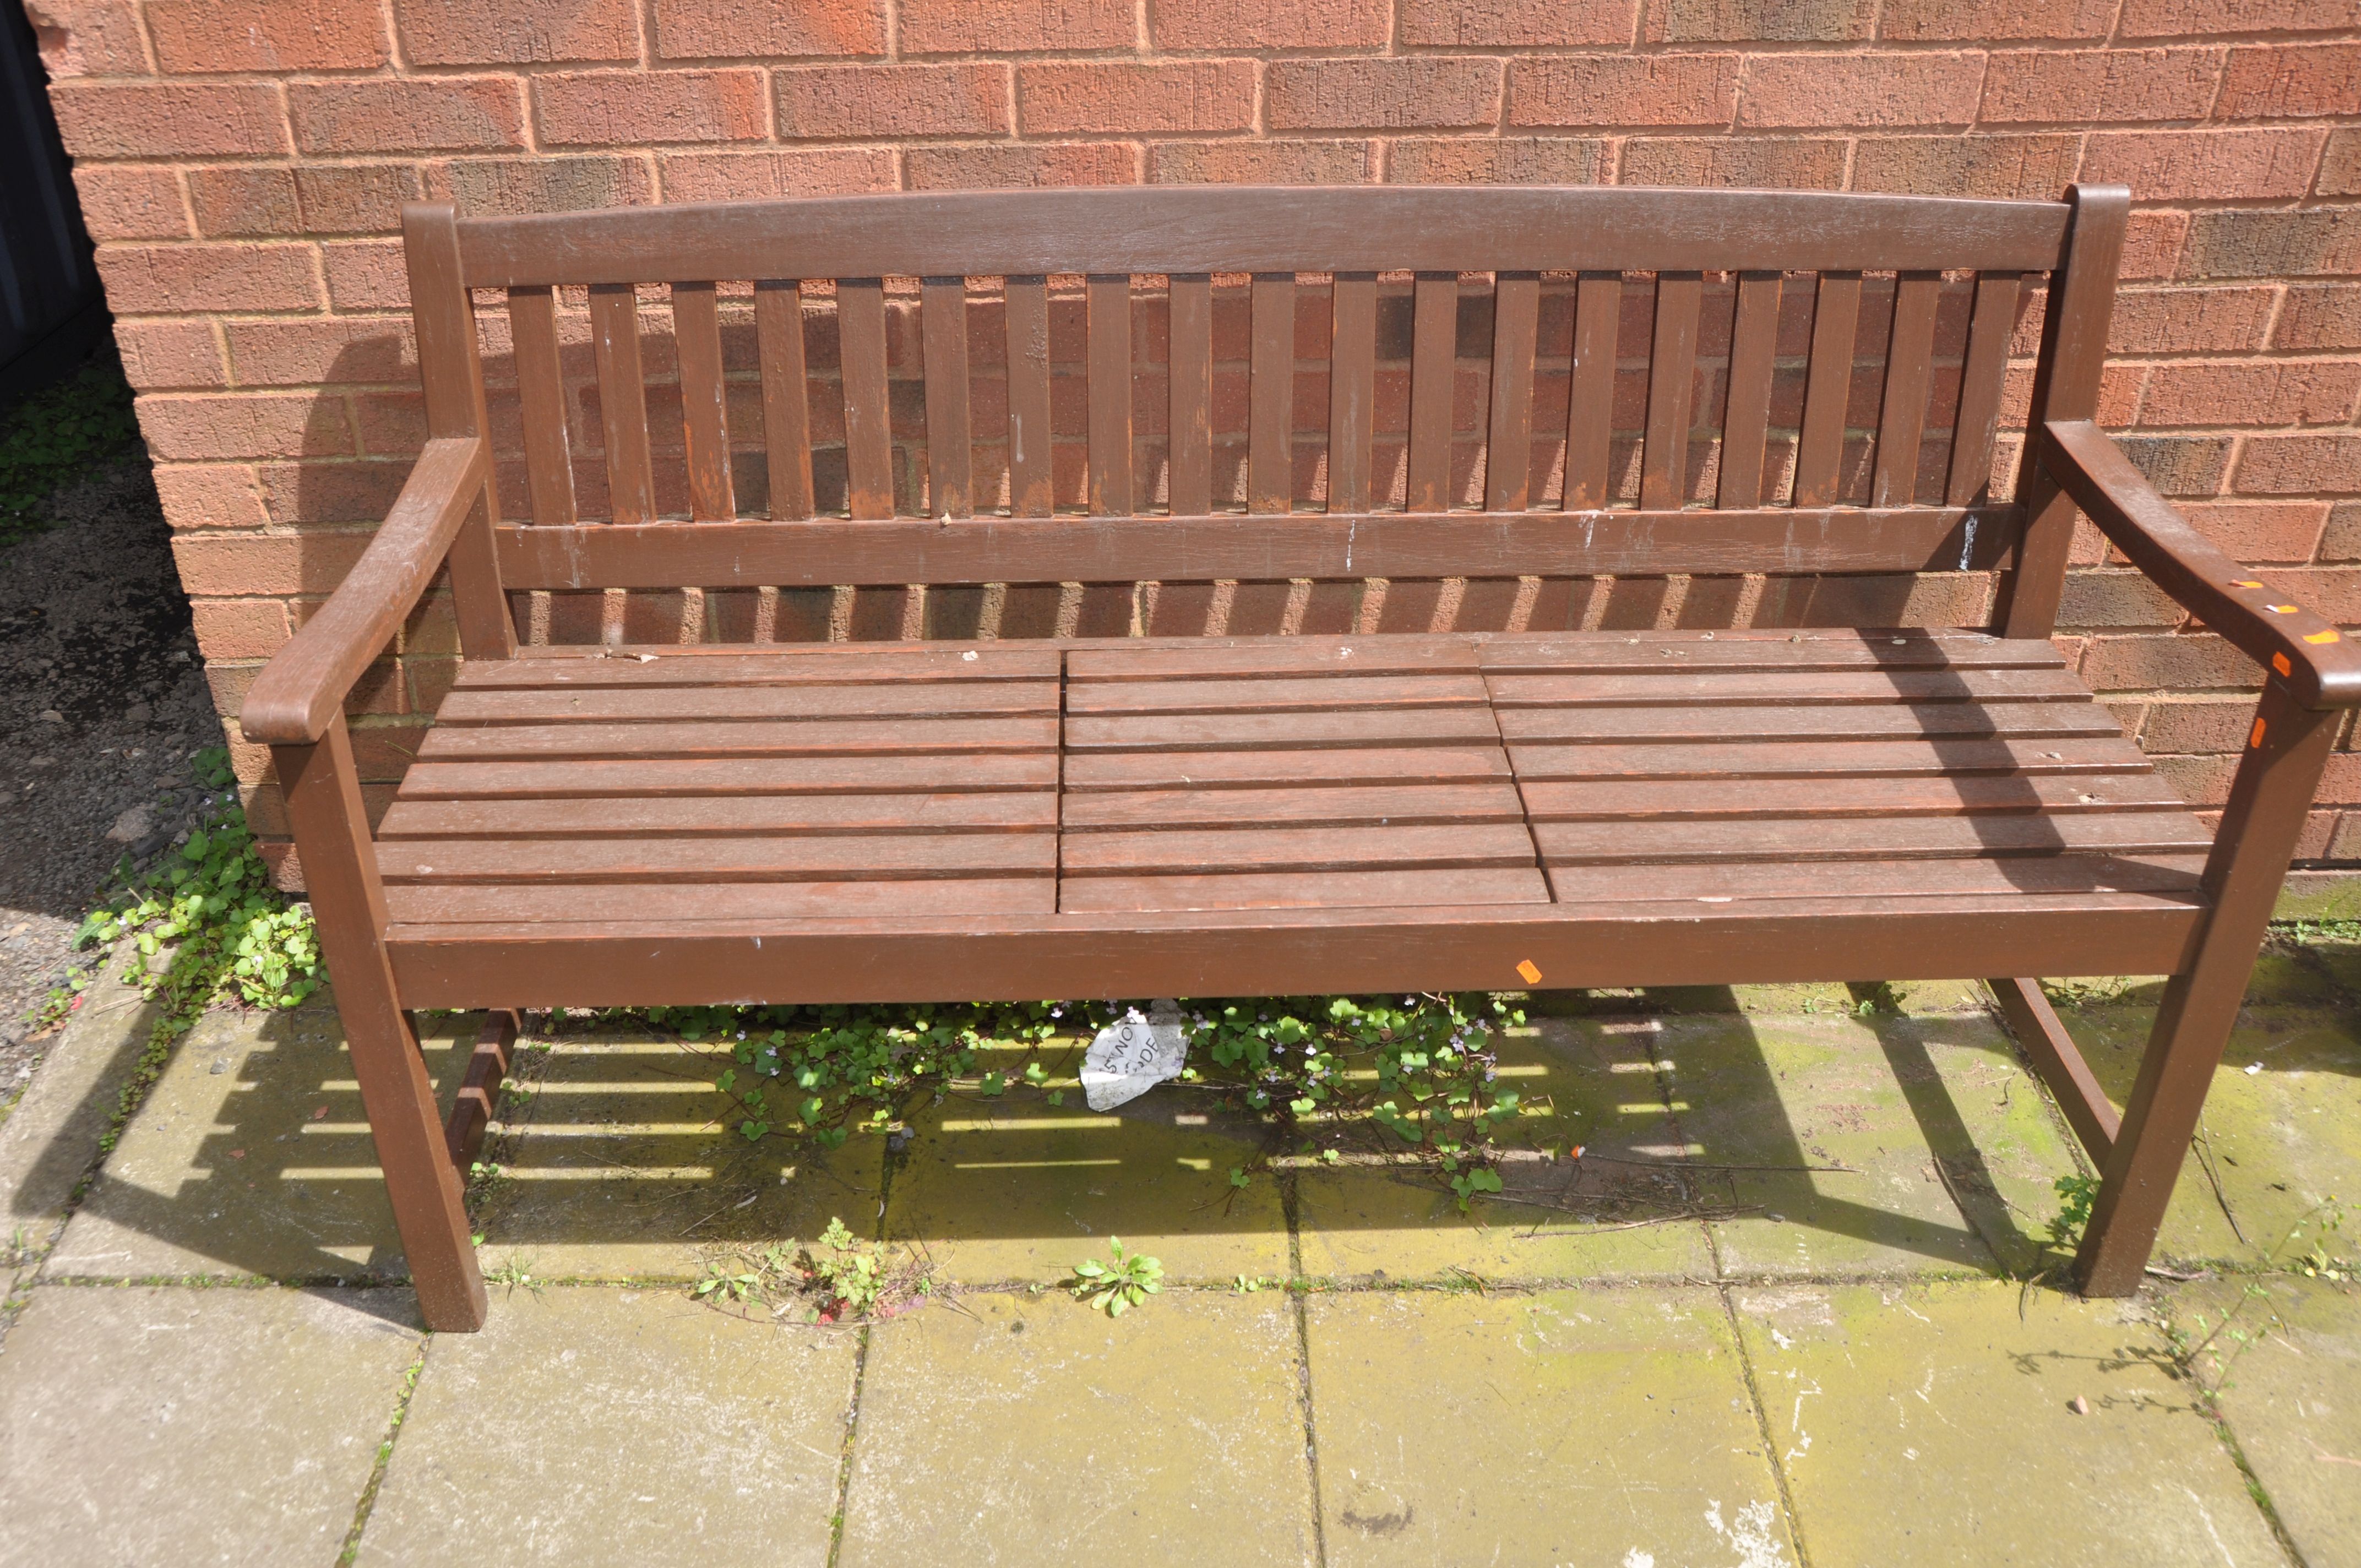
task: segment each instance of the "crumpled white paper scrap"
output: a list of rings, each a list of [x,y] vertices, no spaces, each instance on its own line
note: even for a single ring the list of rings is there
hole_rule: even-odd
[[[1146,1015],[1135,1005],[1123,1019],[1101,1030],[1086,1051],[1081,1079],[1089,1108],[1103,1112],[1121,1106],[1159,1083],[1180,1074],[1186,1059],[1186,1046],[1178,1003],[1168,999],[1153,1000]]]

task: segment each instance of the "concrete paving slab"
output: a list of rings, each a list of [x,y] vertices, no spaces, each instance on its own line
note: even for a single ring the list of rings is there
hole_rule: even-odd
[[[1307,1333],[1328,1563],[1341,1568],[1408,1563],[1663,1564],[1740,1563],[1761,1568],[1793,1563],[1793,1547],[1727,1315],[1715,1289],[1598,1289],[1524,1296],[1427,1292],[1368,1292],[1310,1298]]]
[[[1233,1188],[1227,1173],[1258,1165],[1268,1148],[1259,1126],[1222,1111],[1209,1093],[1179,1083],[1162,1085],[1111,1113],[1088,1111],[1076,1080],[1053,1077],[1041,1088],[1015,1084],[996,1099],[961,1091],[910,1117],[913,1138],[893,1173],[886,1221],[887,1238],[926,1246],[949,1279],[968,1284],[1044,1283],[1064,1278],[1082,1257],[1104,1255],[1110,1235],[1159,1258],[1171,1280],[1224,1284],[1237,1276],[1283,1276],[1290,1266],[1287,1225],[1277,1178],[1253,1173],[1246,1189]],[[1026,1053],[988,1048],[978,1054],[987,1070],[1005,1060],[1012,1077]]]
[[[504,1174],[481,1190],[474,1210],[487,1271],[518,1267],[544,1278],[619,1281],[694,1279],[716,1247],[815,1240],[834,1216],[860,1235],[874,1234],[884,1169],[884,1139],[858,1133],[834,1152],[777,1134],[751,1145],[722,1119],[731,1104],[714,1085],[732,1062],[726,1053],[661,1037],[616,1036],[533,1040],[521,1058],[510,1115],[487,1142],[485,1158],[499,1162]]]
[[[1738,1212],[1712,1223],[1721,1267],[1734,1277],[1923,1274],[1998,1270],[1996,1256],[1951,1197],[1938,1157],[1972,1170],[1979,1155],[1926,1056],[1925,1028],[1913,1020],[1849,1016],[1752,1016],[1726,1020],[1665,1020],[1661,1047],[1675,1111],[1690,1138],[1692,1159],[1732,1168],[1719,1177],[1719,1206]],[[1944,1020],[1938,1037],[1980,1028],[1976,1020]]]
[[[134,1067],[161,1008],[122,981],[123,960],[113,954],[94,970],[78,1007],[49,1045],[40,1069],[0,1122],[0,1255],[45,1247],[54,1239],[71,1195],[94,1159],[117,1100],[118,1087]]]
[[[325,1564],[336,1558],[421,1340],[409,1291],[46,1286],[37,1289],[0,1357],[0,1562],[70,1568],[81,1564]]]
[[[2349,1568],[2361,1563],[2361,1288],[2282,1274],[2268,1280],[2268,1297],[2246,1305],[2241,1322],[2261,1332],[2263,1337],[2230,1365],[2219,1401],[2225,1421],[2291,1539],[2311,1568]],[[2172,1288],[2162,1311],[2187,1323],[2201,1310],[2213,1322],[2237,1302],[2243,1281],[2216,1279]]]
[[[1736,1290],[1736,1316],[1796,1510],[1804,1549],[1816,1563],[1894,1564],[1980,1563],[2282,1564],[2284,1556],[2219,1440],[2162,1362],[2160,1341],[2132,1303],[2089,1301],[1999,1281],[1837,1286],[1796,1285]]]
[[[562,1563],[579,1568],[683,1561],[825,1564],[858,1350],[856,1333],[750,1321],[672,1291],[560,1286],[495,1295],[484,1332],[435,1337],[361,1541],[360,1564]]]
[[[2361,1193],[2361,1015],[2336,1011],[2248,1009],[2243,1013],[2212,1084],[2201,1124],[2202,1142],[2184,1163],[2158,1243],[2159,1256],[2169,1262],[2254,1264],[2268,1254],[2296,1223],[2329,1195]],[[2136,1078],[2153,1014],[2144,1009],[2081,1008],[2059,1014],[2111,1098],[2123,1104]]]
[[[1355,1166],[1302,1168],[1296,1177],[1301,1266],[1309,1276],[1355,1283],[1434,1280],[1464,1272],[1495,1281],[1710,1278],[1713,1260],[1697,1213],[1711,1200],[1690,1180],[1659,1164],[1681,1157],[1686,1143],[1656,1087],[1653,1019],[1555,1016],[1504,1036],[1498,1048],[1500,1074],[1521,1095],[1521,1115],[1502,1125],[1498,1141],[1507,1155],[1497,1167],[1505,1189],[1499,1201],[1477,1196],[1464,1214],[1438,1168]],[[1389,1135],[1372,1130],[1373,1144],[1396,1147]],[[1575,1144],[1585,1149],[1580,1162],[1563,1157]]]
[[[287,1014],[210,1011],[181,1043],[63,1234],[46,1267],[49,1277],[121,1278],[260,1277],[289,1280],[407,1278],[398,1237],[338,1021],[324,994]],[[447,1105],[473,1043],[473,1021],[448,1014],[421,1038],[428,1066]]]
[[[1294,1309],[1285,1294],[1169,1293],[1112,1321],[1052,1290],[1038,1294],[973,1295],[873,1329],[839,1559],[844,1568],[955,1561],[963,1564],[1069,1564],[1078,1561],[1301,1564],[1314,1561],[1315,1539]]]

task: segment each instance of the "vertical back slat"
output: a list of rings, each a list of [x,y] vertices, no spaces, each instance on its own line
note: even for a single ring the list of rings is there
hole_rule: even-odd
[[[972,444],[965,279],[928,278],[922,284],[922,341],[929,484],[928,514],[939,517],[972,515]]]
[[[1645,509],[1677,509],[1684,501],[1698,322],[1702,297],[1702,276],[1695,273],[1665,273],[1658,278],[1640,503]]]
[[[545,525],[569,526],[577,521],[569,429],[566,411],[553,287],[519,287],[508,291],[508,304],[522,421],[529,490],[534,522]]]
[[[1792,504],[1801,507],[1828,505],[1836,497],[1850,395],[1861,285],[1858,272],[1821,273],[1818,282],[1804,412],[1797,454]]]
[[[1486,471],[1486,510],[1493,511],[1521,511],[1529,507],[1532,423],[1532,415],[1540,291],[1539,274],[1505,272],[1497,277]]]
[[[1176,274],[1170,277],[1169,481],[1170,511],[1175,516],[1202,515],[1211,511],[1211,280],[1207,274]]]
[[[1337,273],[1334,280],[1331,362],[1331,396],[1328,466],[1328,510],[1357,513],[1369,509],[1376,324],[1376,274],[1367,272]]]
[[[1728,400],[1719,464],[1717,505],[1723,509],[1752,509],[1760,504],[1768,418],[1772,393],[1782,286],[1779,273],[1749,271],[1740,279],[1730,366]]]
[[[1047,517],[1052,514],[1054,500],[1051,430],[1050,350],[1046,278],[1020,275],[1005,279],[1006,351],[1009,419],[1008,459],[1010,512],[1017,517]]]
[[[1294,377],[1293,330],[1296,282],[1292,273],[1255,274],[1251,293],[1247,512],[1268,514],[1288,512],[1291,502],[1290,432]]]
[[[808,399],[800,281],[764,280],[755,284],[756,319],[763,404],[769,495],[769,515],[775,520],[806,519],[814,513],[813,483],[809,437]]]
[[[673,284],[672,300],[678,360],[692,519],[698,521],[735,521],[736,509],[730,463],[721,352],[715,288],[711,281]]]
[[[1622,283],[1618,274],[1582,277],[1577,285],[1576,312],[1571,354],[1567,433],[1562,506],[1567,510],[1603,507],[1608,499],[1613,404]]]
[[[1405,510],[1413,513],[1448,510],[1449,466],[1455,388],[1458,280],[1454,272],[1422,272],[1416,278],[1413,292],[1413,333],[1408,463]]]
[[[1930,387],[1933,345],[1940,285],[1939,273],[1909,271],[1897,280],[1871,499],[1873,507],[1908,506],[1914,499]]]
[[[1089,510],[1098,515],[1123,515],[1133,511],[1130,292],[1130,276],[1092,274],[1087,280],[1087,319]]]
[[[1945,498],[1947,505],[1974,505],[1987,494],[1992,456],[2022,280],[2018,273],[1986,273],[1978,278],[1953,437]]]
[[[885,317],[882,278],[840,280],[838,286],[839,331],[845,416],[849,512],[854,519],[883,519],[895,515]]]
[[[655,515],[635,290],[629,284],[595,284],[589,289],[589,302],[613,521],[620,523],[645,522]]]

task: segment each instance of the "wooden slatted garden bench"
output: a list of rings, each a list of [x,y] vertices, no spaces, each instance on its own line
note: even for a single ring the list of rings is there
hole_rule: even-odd
[[[2136,1288],[2343,708],[2361,702],[2361,657],[2183,523],[2092,422],[2128,192],[2082,186],[2057,204],[1787,192],[1566,189],[1156,190],[928,194],[460,220],[445,205],[406,212],[407,259],[431,438],[393,509],[340,587],[254,682],[241,723],[271,749],[381,1162],[427,1321],[470,1330],[485,1313],[459,1172],[505,1058],[495,1029],[446,1129],[407,1010],[1507,989],[1985,976],[2104,1177],[2078,1263],[2089,1292]],[[2185,810],[2050,641],[2078,510],[2191,614],[2266,666],[2266,685],[2217,834]],[[348,693],[446,568],[465,661],[382,824],[370,830],[343,711]],[[2145,1066],[2119,1119],[2027,975],[2170,973]],[[1993,494],[2013,335],[2037,285],[2046,290],[2016,481]],[[1931,583],[1955,628],[1898,627]],[[655,601],[674,607],[660,641],[633,632]]]

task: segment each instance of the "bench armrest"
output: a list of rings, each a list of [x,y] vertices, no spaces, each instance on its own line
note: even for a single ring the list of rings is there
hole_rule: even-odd
[[[2110,437],[2090,421],[2048,422],[2044,466],[2115,546],[2156,583],[2208,627],[2281,676],[2301,706],[2319,709],[2361,707],[2361,644],[2268,586],[2200,534],[2152,488]]]
[[[484,490],[490,460],[484,441],[470,435],[429,440],[381,527],[333,596],[269,662],[250,689],[240,714],[241,729],[250,740],[274,744],[317,743],[340,710],[346,694],[414,608]]]

